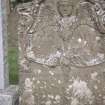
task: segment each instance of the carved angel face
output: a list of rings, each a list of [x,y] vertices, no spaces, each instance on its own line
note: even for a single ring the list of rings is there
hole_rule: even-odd
[[[57,2],[57,6],[59,14],[63,17],[69,16],[73,13],[72,12],[73,7],[71,2],[69,1],[71,0],[62,0]]]

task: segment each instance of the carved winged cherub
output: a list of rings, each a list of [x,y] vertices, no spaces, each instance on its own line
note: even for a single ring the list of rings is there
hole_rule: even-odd
[[[39,64],[50,66],[54,66],[52,67],[62,64],[60,63],[64,63],[68,65],[81,66],[81,67],[88,66],[92,66],[104,62],[104,49],[100,46],[103,46],[104,42],[104,41],[101,37],[103,36],[104,32],[104,12],[102,12],[102,8],[99,9],[99,7],[102,7],[100,3],[92,1],[86,0],[74,0],[74,2],[69,0],[58,0],[50,1],[46,0],[44,1],[40,1],[40,3],[38,1],[38,5],[40,4],[39,11],[36,17],[37,17],[31,29],[35,31],[31,32],[30,31],[29,29],[29,33],[32,33],[32,34],[31,38],[29,42],[29,46],[26,49],[26,57],[27,59]]]

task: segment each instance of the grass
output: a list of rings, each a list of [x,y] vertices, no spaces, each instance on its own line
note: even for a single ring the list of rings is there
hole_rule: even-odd
[[[9,47],[8,52],[8,56],[9,70],[9,78],[10,84],[17,84],[19,79],[18,73],[19,75],[18,70],[19,70],[18,61],[18,49],[15,47]]]
[[[8,18],[8,28],[7,26],[8,32],[8,59],[9,73],[9,80],[10,84],[18,84],[19,78],[19,72],[18,57],[18,41],[17,26],[17,21],[18,23],[17,17],[18,17],[15,11],[15,10],[11,12]]]
[[[19,71],[18,56],[18,29],[17,31],[18,23],[18,15],[16,11],[14,10],[16,9],[12,10],[8,17],[8,28],[7,26],[8,34],[8,57],[9,71],[9,80],[10,84],[18,84],[19,78]]]

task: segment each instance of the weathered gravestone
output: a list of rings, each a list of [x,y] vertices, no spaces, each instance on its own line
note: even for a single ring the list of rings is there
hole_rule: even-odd
[[[6,8],[6,0],[0,0],[0,105],[18,105],[18,97],[19,99],[18,94],[18,87],[16,86],[9,86],[9,78],[7,58],[7,51],[8,53],[7,48],[7,12],[8,12]]]
[[[20,80],[21,90],[20,105],[105,105],[105,1],[103,0],[41,0],[37,0],[30,3],[24,4],[17,8],[20,15],[19,28],[19,39],[20,61],[21,68],[20,71]]]

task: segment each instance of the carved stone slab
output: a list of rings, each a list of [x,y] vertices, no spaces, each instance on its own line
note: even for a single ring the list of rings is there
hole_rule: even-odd
[[[21,92],[20,105],[104,105],[105,103],[105,61],[105,0],[35,0],[35,1],[18,6],[18,12],[20,16],[19,25],[18,30],[19,28],[19,39],[20,61],[20,78]]]

